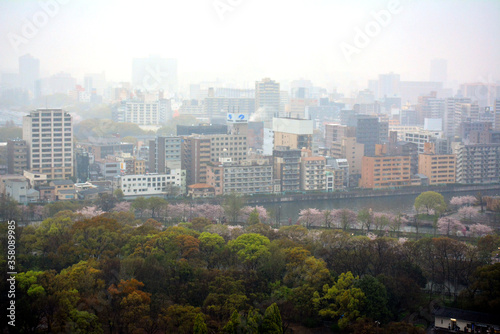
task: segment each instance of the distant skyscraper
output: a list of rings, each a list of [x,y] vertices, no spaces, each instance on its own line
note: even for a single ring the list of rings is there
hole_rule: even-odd
[[[38,109],[23,117],[23,138],[26,142],[29,148],[29,164],[32,172],[37,173],[46,174],[48,179],[67,179],[73,177],[73,135],[72,116],[61,109]]]
[[[273,117],[278,115],[280,108],[280,84],[268,78],[264,78],[263,80],[255,83],[255,109],[257,114],[261,119],[259,120],[264,122],[265,127],[270,128],[272,127],[272,121]]]
[[[34,87],[35,81],[39,79],[40,75],[40,64],[39,59],[35,58],[29,54],[19,57],[19,67],[20,83],[22,88],[34,92]]]
[[[445,85],[447,81],[447,60],[443,59],[432,59],[430,65],[430,81],[433,82],[440,82],[444,84],[442,85]]]
[[[133,59],[132,68],[132,83],[135,88],[147,91],[152,91],[163,90],[167,93],[167,97],[174,94],[177,90],[178,81],[177,74],[177,59],[154,57],[146,58],[137,58]]]
[[[378,82],[378,98],[398,96],[400,95],[400,74],[388,73],[390,74],[380,74]]]

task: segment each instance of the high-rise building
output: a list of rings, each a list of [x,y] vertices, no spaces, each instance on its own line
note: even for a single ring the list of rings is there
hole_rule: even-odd
[[[500,130],[500,98],[495,100],[495,130]]]
[[[447,80],[447,60],[443,59],[432,59],[430,65],[430,78],[429,76],[430,81],[435,82],[440,82],[444,84],[446,84]]]
[[[279,183],[281,192],[294,192],[300,190],[300,169],[301,149],[291,149],[288,147],[278,147],[273,150],[273,169],[274,181]]]
[[[411,167],[410,156],[390,155],[382,154],[384,155],[370,156],[364,156],[362,160],[362,169],[361,178],[358,185],[363,188],[371,188],[375,189],[390,188],[397,188],[411,185]]]
[[[325,173],[326,161],[325,157],[317,156],[319,157],[305,157],[301,158],[301,190],[308,191],[326,191],[326,175]]]
[[[40,77],[40,61],[29,54],[19,57],[19,73],[21,88],[26,89],[34,93],[35,83]]]
[[[379,74],[378,87],[378,98],[397,96],[401,95],[400,94],[400,74],[388,73],[390,74]]]
[[[26,142],[29,148],[29,163],[31,172],[45,174],[47,175],[48,179],[65,179],[73,177],[74,173],[73,166],[73,131],[72,118],[70,114],[65,112],[61,109],[38,109],[23,117],[23,138]]]
[[[159,137],[149,142],[149,172],[151,173],[168,174],[169,169],[181,169],[181,137],[171,136],[173,137]]]
[[[25,140],[17,139],[12,140],[8,140],[7,145],[7,162],[8,174],[23,175],[23,172],[29,170],[28,157],[29,152],[27,143]]]
[[[283,146],[287,146],[293,149],[301,149],[303,148],[312,149],[313,139],[312,141],[313,129],[313,121],[304,119],[280,118],[274,118],[273,122],[274,140],[274,147]]]
[[[457,143],[453,148],[453,153],[455,153],[457,157],[456,180],[459,183],[469,184],[498,183],[500,182],[500,144],[475,144],[469,145],[462,143]]]
[[[280,84],[269,78],[264,78],[264,79],[255,83],[255,106],[256,116],[260,118],[255,120],[259,121],[263,121],[266,128],[272,128],[273,117],[278,116],[280,109]]]
[[[469,104],[472,102],[470,98],[455,97],[453,98],[448,98],[446,99],[444,119],[444,128],[443,126],[444,133],[447,138],[450,138],[458,135],[458,130],[460,123],[462,120],[462,104]]]

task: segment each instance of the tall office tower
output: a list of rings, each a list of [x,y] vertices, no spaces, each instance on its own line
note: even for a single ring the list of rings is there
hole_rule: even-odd
[[[493,106],[497,97],[497,92],[498,88],[497,84],[493,83],[483,82],[478,82],[474,83],[461,84],[460,88],[464,97],[469,98],[473,101],[477,101],[481,110],[484,110],[484,108],[489,106]]]
[[[35,58],[29,54],[19,57],[19,70],[20,82],[21,88],[26,89],[34,93],[35,83],[40,77],[40,64],[39,59]]]
[[[17,139],[12,140],[8,140],[7,145],[7,162],[8,174],[12,174],[23,175],[24,170],[29,170],[28,157],[28,152],[29,152],[27,144],[25,140]]]
[[[274,140],[274,149],[280,146],[286,146],[292,149],[300,149],[305,148],[311,150],[313,149],[313,121],[304,119],[282,118],[274,118],[273,122]]]
[[[455,97],[451,98],[446,99],[444,119],[444,133],[447,138],[450,138],[458,135],[458,128],[460,124],[462,116],[462,104],[471,104],[471,98]]]
[[[495,102],[495,130],[500,130],[500,99],[497,99]]]
[[[357,143],[364,144],[364,155],[369,156],[373,156],[375,153],[375,145],[380,143],[380,139],[381,135],[379,120],[377,117],[366,115],[357,114],[350,117],[347,123],[348,126],[356,127],[356,139]]]
[[[378,98],[397,96],[401,95],[400,94],[400,74],[388,73],[390,74],[380,74],[378,82]]]
[[[436,92],[431,92],[431,94],[427,96],[420,96],[418,99],[418,103],[417,108],[419,119],[418,118],[419,124],[424,124],[425,118],[439,119],[443,119],[445,111],[445,100],[436,97]]]
[[[280,84],[268,78],[264,78],[264,79],[260,81],[255,83],[255,105],[256,117],[261,117],[256,121],[263,121],[266,128],[272,128],[273,117],[278,115],[280,108]]]
[[[168,174],[169,170],[174,169],[181,169],[181,138],[176,136],[172,136],[170,137],[159,137],[149,142],[149,172],[151,173]]]
[[[440,82],[444,84],[442,85],[445,85],[447,81],[447,60],[443,59],[432,59],[430,65],[430,78],[429,78],[431,82]]]
[[[132,65],[132,83],[135,88],[145,91],[156,91],[161,90],[165,91],[167,97],[172,95],[177,92],[178,88],[177,67],[177,59],[164,58],[151,56],[148,58],[134,58]]]
[[[46,174],[48,179],[66,179],[70,178],[74,175],[73,148],[73,131],[72,118],[70,114],[65,112],[61,109],[38,109],[23,117],[23,139],[26,140],[29,150],[29,164],[32,172],[37,173]]]

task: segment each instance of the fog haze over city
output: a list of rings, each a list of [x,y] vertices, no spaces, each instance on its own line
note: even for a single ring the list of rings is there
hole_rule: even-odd
[[[227,0],[179,1],[145,1],[130,3],[115,1],[100,2],[75,0],[58,2],[50,1],[1,1],[0,6],[0,70],[4,72],[16,72],[19,57],[28,53],[39,59],[41,76],[48,76],[63,71],[81,80],[85,73],[105,73],[108,81],[130,81],[132,58],[154,55],[178,59],[179,89],[186,92],[190,83],[219,79],[240,87],[250,86],[262,77],[270,77],[283,83],[303,77],[329,90],[336,88],[345,93],[366,88],[367,80],[376,78],[379,73],[395,72],[401,75],[401,80],[429,80],[430,61],[436,57],[448,60],[448,86],[464,82],[495,81],[499,78],[500,45],[497,34],[500,29],[500,2],[496,1],[300,1],[231,1]],[[360,30],[370,35],[359,36]]]

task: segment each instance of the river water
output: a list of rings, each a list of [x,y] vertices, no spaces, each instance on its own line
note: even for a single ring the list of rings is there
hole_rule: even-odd
[[[414,214],[414,202],[418,194],[404,195],[345,199],[324,200],[304,201],[300,201],[280,203],[264,203],[260,204],[268,210],[272,210],[277,215],[279,214],[282,225],[288,225],[289,220],[294,223],[298,220],[300,210],[310,208],[315,208],[320,210],[331,209],[341,209],[345,208],[357,212],[364,208],[370,208],[376,212],[386,212],[395,214],[400,213]],[[470,195],[475,196],[477,192],[464,192],[446,193],[443,195],[447,204],[453,196],[461,196]],[[500,190],[486,190],[482,192],[483,196],[500,196]]]

